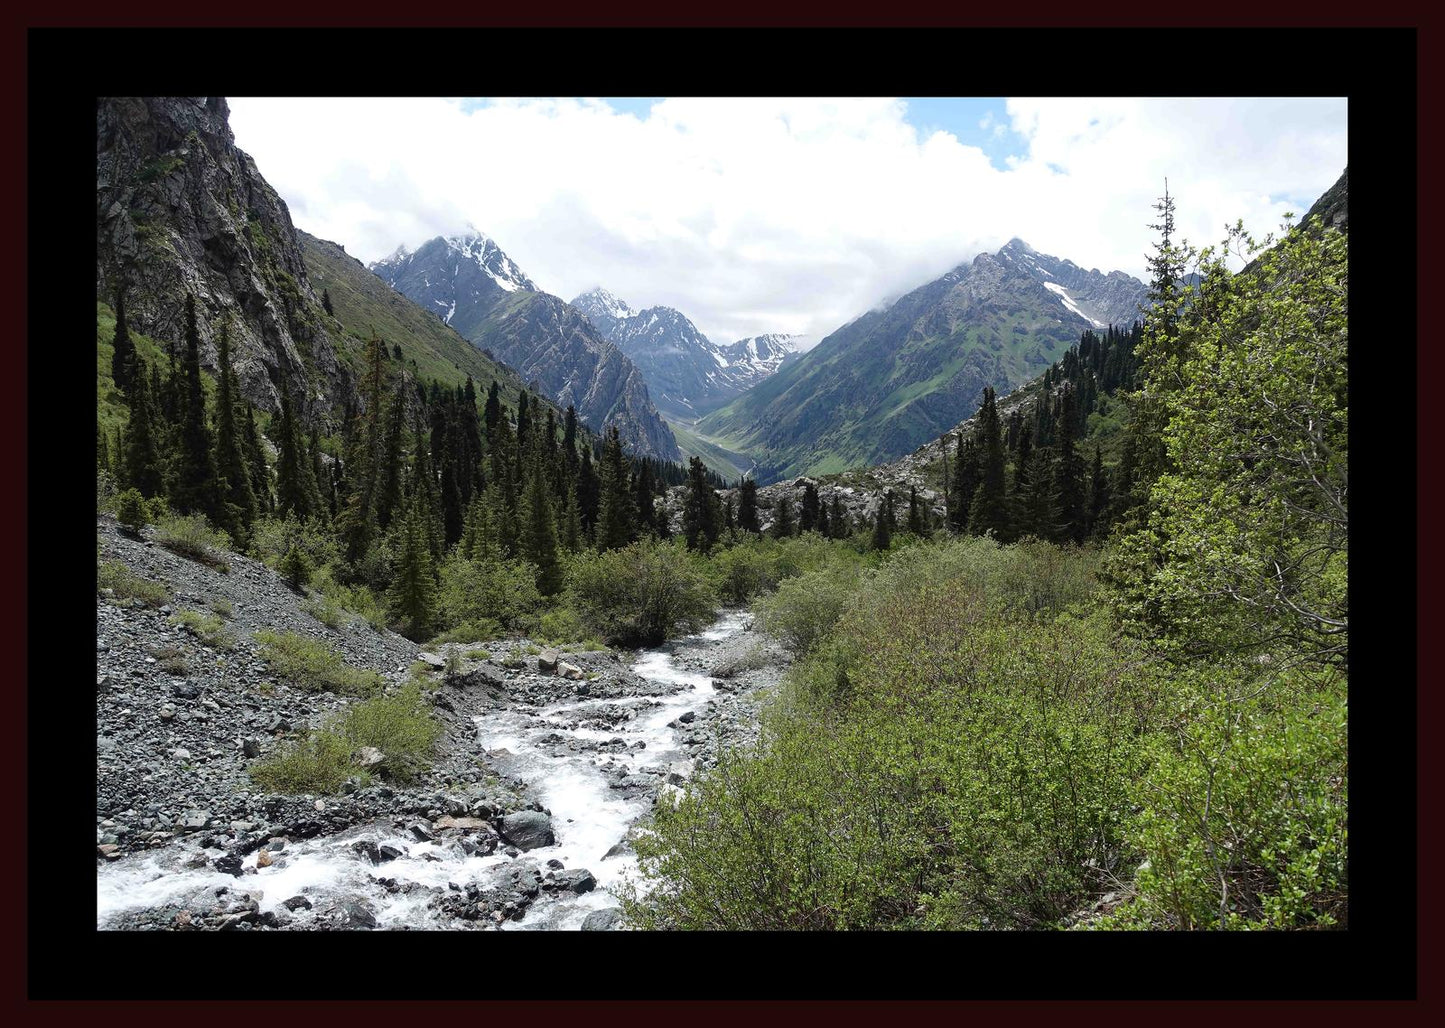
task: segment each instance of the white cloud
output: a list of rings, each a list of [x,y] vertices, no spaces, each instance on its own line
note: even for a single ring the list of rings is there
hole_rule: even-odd
[[[469,111],[456,99],[230,99],[235,137],[289,204],[298,227],[338,242],[365,262],[472,223],[491,235],[541,287],[566,299],[599,283],[638,308],[661,303],[679,308],[717,343],[777,330],[820,338],[886,297],[895,296],[1014,236],[1087,267],[1142,274],[1155,201],[1167,175],[1182,236],[1211,243],[1238,217],[1262,235],[1295,205],[1270,197],[1316,197],[1336,179],[1346,163],[1345,100],[1011,99],[1006,119],[1028,142],[1027,154],[1001,171],[978,149],[941,130],[924,138],[906,119],[906,105],[897,99],[670,99],[655,104],[646,119],[615,111],[599,100],[497,100]],[[1000,134],[1004,121],[985,117],[979,128]]]

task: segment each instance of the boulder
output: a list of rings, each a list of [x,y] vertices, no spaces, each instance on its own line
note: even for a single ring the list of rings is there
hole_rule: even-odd
[[[434,653],[424,652],[419,654],[418,659],[433,669],[440,670],[445,667],[445,662],[444,658]]]
[[[537,659],[537,666],[539,670],[549,672],[557,672],[560,658],[558,651],[551,649],[544,649]]]
[[[596,931],[617,930],[621,927],[622,912],[620,908],[612,907],[594,911],[588,914],[581,925],[581,931]]]
[[[575,666],[564,661],[559,661],[557,668],[557,674],[561,677],[572,680],[579,681],[585,680],[585,675],[583,671]]]
[[[363,746],[356,754],[356,762],[358,766],[365,768],[376,766],[385,761],[385,754],[377,748],[372,746]]]
[[[500,834],[505,841],[521,850],[527,850],[554,845],[556,841],[550,816],[537,811],[524,810],[509,814],[502,818],[499,825]]]

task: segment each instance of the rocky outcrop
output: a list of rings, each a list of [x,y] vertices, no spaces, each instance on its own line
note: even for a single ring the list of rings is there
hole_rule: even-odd
[[[164,342],[183,340],[185,295],[196,296],[202,366],[215,369],[220,324],[229,318],[233,360],[243,394],[263,410],[279,409],[279,384],[284,375],[305,421],[338,409],[352,387],[327,327],[328,321],[309,279],[287,206],[259,173],[253,160],[234,145],[225,99],[220,97],[107,97],[97,100],[97,299],[113,304],[118,289],[124,289],[131,328]]]

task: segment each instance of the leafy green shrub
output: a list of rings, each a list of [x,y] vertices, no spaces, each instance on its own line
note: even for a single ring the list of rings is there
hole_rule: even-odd
[[[209,605],[211,610],[216,614],[224,618],[231,618],[234,614],[234,609],[232,603],[227,599],[223,597],[216,597],[211,600]]]
[[[200,639],[205,645],[215,649],[230,650],[235,649],[236,641],[232,635],[226,631],[223,619],[215,614],[207,614],[194,610],[183,610],[169,618],[169,623],[174,626],[180,626]]]
[[[742,544],[716,552],[711,559],[712,572],[720,595],[727,603],[743,604],[756,596],[776,588],[778,580],[777,573],[776,540],[766,539],[758,542]]]
[[[276,673],[302,689],[310,691],[329,691],[352,694],[367,694],[379,690],[383,683],[382,676],[373,671],[353,668],[345,664],[340,653],[318,640],[292,632],[278,633],[265,631],[255,633],[254,638],[261,646],[260,654]]]
[[[538,621],[538,632],[541,637],[552,642],[573,642],[580,641],[586,636],[586,631],[577,613],[568,606],[562,605],[555,609],[545,612]]]
[[[859,568],[846,564],[826,566],[783,582],[775,593],[758,601],[754,608],[759,629],[779,640],[794,655],[805,654],[832,631],[862,585]]]
[[[767,655],[761,646],[755,645],[723,659],[717,663],[712,672],[714,677],[728,679],[746,671],[759,669],[767,665]]]
[[[682,800],[658,804],[653,833],[635,841],[643,875],[662,883],[649,897],[635,892],[623,899],[629,918],[642,927],[713,929],[1033,928],[1054,926],[1100,890],[1125,850],[1129,788],[1145,767],[1140,733],[1154,724],[1163,688],[1158,673],[1134,648],[1117,642],[1102,619],[1060,618],[1047,623],[1000,611],[972,584],[941,580],[913,594],[889,594],[892,617],[879,620],[871,610],[848,610],[827,642],[816,645],[799,666],[846,679],[847,689],[798,690],[796,672],[789,677],[782,701],[770,705],[757,749],[724,754],[715,770],[695,778]]]
[[[278,570],[288,585],[294,590],[299,591],[309,583],[314,569],[309,556],[299,546],[293,545],[281,559]]]
[[[654,646],[680,631],[695,631],[705,625],[715,612],[716,593],[705,572],[704,558],[691,556],[682,541],[662,542],[651,540],[634,543],[622,549],[600,553],[584,552],[574,555],[567,568],[567,599],[586,629],[613,644],[625,646]]]
[[[300,604],[302,611],[310,615],[322,623],[335,630],[340,630],[345,623],[344,613],[341,608],[323,597],[323,600],[307,599]]]
[[[334,793],[340,791],[347,778],[359,774],[361,770],[352,762],[352,748],[348,741],[335,733],[323,731],[311,734],[281,747],[276,753],[252,766],[249,773],[256,785],[268,792],[288,794],[309,793]]]
[[[1147,859],[1136,874],[1137,900],[1118,915],[1121,921],[1181,929],[1343,927],[1348,883],[1347,822],[1348,761],[1346,692],[1342,677],[1334,676],[1320,690],[1277,683],[1271,691],[1255,686],[1249,699],[1233,699],[1215,684],[1195,689],[1174,730],[1158,734],[1148,743],[1149,769],[1129,791],[1140,812],[1131,824],[1131,840]]]
[[[365,619],[372,628],[381,631],[387,627],[387,613],[385,606],[368,586],[359,584],[347,585],[338,581],[329,567],[321,567],[312,577],[310,586],[322,595],[326,606],[340,611],[349,611]]]
[[[136,488],[129,488],[117,495],[114,502],[117,519],[120,525],[132,535],[139,536],[149,518],[150,510],[145,498]]]
[[[484,618],[465,622],[436,636],[431,640],[431,644],[436,645],[447,643],[470,643],[498,639],[505,635],[505,631],[499,623],[491,619]]]
[[[455,551],[442,565],[438,623],[446,631],[471,622],[493,621],[508,631],[524,630],[532,625],[545,602],[536,588],[536,567],[526,561],[483,558],[467,559]],[[464,641],[473,641],[492,637],[472,635]]]
[[[385,758],[376,768],[384,777],[399,781],[409,781],[429,766],[429,759],[441,729],[431,712],[431,707],[418,685],[412,681],[391,693],[353,705],[340,720],[338,731],[351,745],[353,752],[367,746],[380,750]]]
[[[224,531],[213,529],[202,515],[195,514],[182,516],[168,516],[159,520],[155,529],[155,538],[160,544],[173,552],[205,564],[223,573],[229,571],[229,565],[222,554],[231,548],[230,538]]]
[[[475,649],[466,652],[465,656],[470,660],[479,661],[486,661],[491,659],[491,653],[484,649]]]
[[[279,569],[282,560],[294,548],[299,548],[308,558],[313,569],[324,568],[339,561],[340,553],[333,535],[319,519],[299,520],[289,513],[286,518],[262,517],[253,524],[249,550],[250,554],[272,568]]]
[[[98,586],[100,590],[110,589],[113,601],[131,602],[152,607],[161,607],[171,600],[170,590],[165,584],[142,578],[134,574],[120,561],[107,561],[99,567]]]

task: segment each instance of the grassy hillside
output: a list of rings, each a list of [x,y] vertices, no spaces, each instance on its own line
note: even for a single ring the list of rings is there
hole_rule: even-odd
[[[479,393],[484,394],[493,379],[498,381],[505,404],[515,408],[524,383],[514,370],[489,357],[436,317],[392,289],[336,244],[298,231],[308,274],[315,290],[327,292],[342,332],[338,334],[340,356],[356,371],[360,371],[365,345],[374,330],[389,347],[400,345],[404,360],[415,363],[419,378],[460,386],[470,374]]]
[[[698,456],[706,466],[722,475],[730,481],[735,481],[752,468],[752,461],[744,455],[725,448],[696,433],[694,429],[682,422],[666,419],[685,460],[693,456]]]

